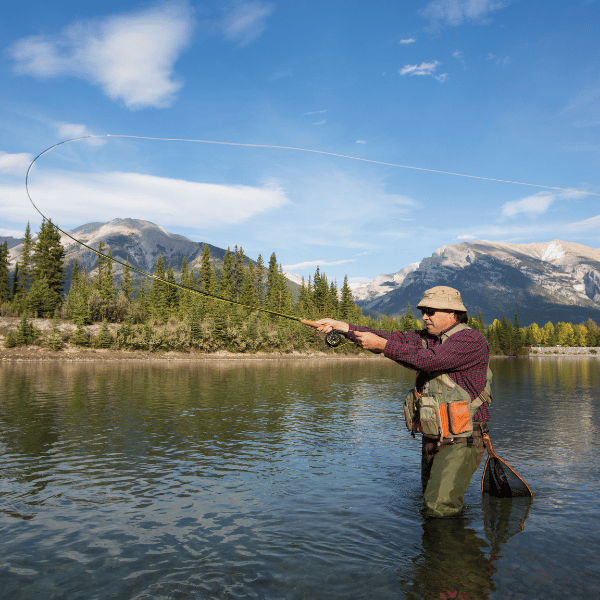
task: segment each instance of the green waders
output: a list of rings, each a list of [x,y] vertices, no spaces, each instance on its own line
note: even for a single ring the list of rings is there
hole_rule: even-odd
[[[437,440],[423,436],[422,453],[422,481],[426,508],[424,512],[424,516],[443,517],[454,516],[460,512],[463,507],[463,497],[476,470],[479,465],[480,459],[476,446],[479,440],[471,438],[455,438],[454,443],[445,442],[439,445]],[[477,439],[479,432],[474,432]]]

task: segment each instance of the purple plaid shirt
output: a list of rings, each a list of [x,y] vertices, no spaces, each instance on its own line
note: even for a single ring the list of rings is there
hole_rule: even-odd
[[[490,350],[484,335],[473,329],[465,329],[453,334],[442,344],[439,336],[428,335],[427,330],[403,332],[385,332],[364,327],[350,325],[348,339],[355,341],[352,331],[365,331],[373,333],[388,340],[383,352],[385,356],[409,369],[417,371],[416,386],[419,390],[432,372],[443,371],[458,385],[467,391],[473,400],[485,389]],[[485,401],[477,410],[473,418],[475,422],[487,422],[491,416],[489,405]],[[427,347],[423,346],[422,340],[426,341]]]

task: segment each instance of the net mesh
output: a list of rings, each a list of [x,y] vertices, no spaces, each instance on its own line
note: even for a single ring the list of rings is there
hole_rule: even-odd
[[[531,497],[532,493],[526,482],[506,462],[495,454],[488,436],[484,436],[484,442],[488,451],[488,457],[485,464],[481,484],[482,492],[500,498]]]

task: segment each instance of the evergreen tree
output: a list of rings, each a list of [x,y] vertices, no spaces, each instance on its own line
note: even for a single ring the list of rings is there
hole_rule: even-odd
[[[228,247],[225,253],[219,276],[219,293],[222,297],[230,299],[233,298],[233,279],[232,274],[233,260],[231,251]]]
[[[210,286],[211,284],[211,261],[210,252],[208,244],[204,244],[203,252],[201,260],[200,275],[200,289],[207,292],[211,292]]]
[[[196,294],[181,289],[177,289],[178,295],[179,314],[182,319],[186,318],[190,310]],[[183,257],[181,269],[180,284],[185,287],[195,289],[193,278],[193,274],[190,274],[185,257]]]
[[[351,322],[354,315],[354,309],[355,305],[352,293],[348,281],[348,277],[346,274],[341,290],[341,295],[339,307],[339,316],[342,321]]]
[[[5,240],[3,244],[0,247],[0,304],[7,302],[11,299],[11,293],[9,273],[9,257],[7,241]]]
[[[265,309],[276,311],[279,303],[279,297],[280,293],[279,286],[280,281],[278,271],[277,261],[275,253],[272,253],[267,271],[267,275],[265,299]]]
[[[239,301],[246,306],[253,307],[256,305],[255,292],[255,274],[254,263],[250,258],[248,266],[244,271],[244,275],[241,286],[239,298]]]
[[[15,264],[15,269],[13,273],[12,283],[11,288],[11,297],[13,300],[17,297],[19,288],[20,270],[20,266],[18,260]]]
[[[399,329],[404,332],[417,330],[421,328],[419,321],[415,316],[412,311],[410,301],[407,305],[407,309],[406,311],[400,320]]]
[[[264,303],[264,292],[265,272],[265,268],[263,258],[259,253],[256,263],[254,277],[254,288],[255,292],[256,306],[262,307]]]
[[[504,314],[502,320],[498,329],[498,336],[500,347],[501,352],[504,354],[510,354],[513,348],[512,343],[513,327],[507,319]]]
[[[115,299],[114,278],[112,260],[112,250],[109,246],[108,251],[108,258],[103,260],[103,266],[101,275],[100,273],[100,256],[98,261],[99,277],[99,290],[101,298],[107,303],[113,302]]]
[[[121,282],[121,289],[128,301],[132,301],[134,293],[133,278],[131,272],[128,255],[123,270]]]
[[[312,302],[312,297],[310,287],[310,283],[308,286],[305,282],[304,277],[302,277],[301,287],[299,293],[298,300],[296,308],[296,312],[299,316],[310,319],[313,315],[314,308]],[[346,320],[350,317],[346,317],[345,321]]]
[[[166,279],[170,284],[165,287],[168,308],[170,314],[174,314],[178,311],[179,307],[179,297],[180,289],[175,285],[176,283],[174,272],[170,264],[166,273]]]
[[[166,276],[164,262],[161,254],[159,254],[154,270],[154,275],[160,279],[153,278],[150,291],[150,305],[152,317],[159,321],[166,322],[169,317],[169,310],[167,292],[167,288],[168,284],[163,281]]]
[[[232,289],[233,293],[232,297],[235,301],[239,300],[246,271],[245,266],[246,257],[241,246],[238,249],[237,244],[234,248],[232,274]]]
[[[94,281],[94,286],[96,290],[100,291],[102,287],[104,270],[107,258],[104,255],[105,250],[105,246],[104,241],[100,240],[97,247],[97,252],[96,256],[97,260],[97,273],[96,277]]]
[[[62,302],[62,296],[65,273],[64,260],[65,251],[60,241],[60,234],[50,221],[43,221],[37,241],[34,248],[32,259],[32,280],[36,284],[36,302],[40,302],[38,309],[38,314],[53,314]]]
[[[27,319],[26,314],[23,314],[21,321],[17,328],[16,333],[16,345],[27,345],[31,344],[35,342],[39,334],[31,323]]]
[[[514,321],[511,339],[511,351],[515,353],[521,352],[523,347],[525,344],[525,338],[518,319],[518,315],[515,313]]]
[[[26,228],[25,235],[23,240],[20,258],[20,263],[19,276],[16,295],[25,296],[29,290],[32,281],[31,274],[31,254],[33,247],[33,242],[30,230],[30,224],[28,223]]]

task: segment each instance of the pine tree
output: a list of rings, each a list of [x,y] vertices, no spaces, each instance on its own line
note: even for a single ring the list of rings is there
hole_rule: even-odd
[[[211,261],[210,252],[208,244],[204,244],[203,252],[201,260],[200,275],[200,289],[207,292],[211,292],[210,288],[211,280]]]
[[[7,241],[5,240],[3,244],[0,247],[0,305],[10,300],[11,296],[11,292],[9,274],[9,262],[8,255],[9,257]]]
[[[32,260],[33,267],[31,271],[33,283],[36,283],[36,302],[40,303],[38,307],[38,314],[53,314],[62,302],[62,296],[65,273],[64,260],[65,251],[60,241],[60,234],[50,221],[43,221],[37,241],[35,245]]]
[[[131,272],[128,255],[123,270],[121,282],[121,289],[127,299],[131,302],[134,294],[133,277]]]
[[[244,271],[243,279],[240,290],[239,301],[246,306],[253,307],[256,305],[255,292],[255,274],[254,263],[250,258],[248,266]]]
[[[262,307],[264,303],[264,289],[265,271],[264,262],[262,257],[259,253],[256,263],[255,269],[254,286],[255,292],[256,306]]]
[[[152,313],[152,317],[159,321],[166,322],[169,317],[169,310],[167,292],[167,288],[168,284],[163,281],[166,276],[164,262],[161,254],[159,254],[154,270],[154,275],[160,279],[153,278],[150,291],[150,305]]]
[[[98,263],[100,281],[99,282],[99,290],[101,298],[107,303],[113,302],[115,299],[114,278],[112,262],[112,250],[109,246],[108,251],[108,258],[103,260],[103,266],[101,276],[100,273],[100,256]]]
[[[341,295],[339,307],[339,316],[342,321],[350,322],[353,316],[354,308],[354,299],[348,281],[348,277],[346,274],[341,290]]]
[[[166,272],[166,279],[169,283],[165,288],[167,303],[170,314],[174,314],[178,311],[180,298],[179,297],[180,289],[175,285],[176,283],[174,272],[170,264],[169,265]]]
[[[33,247],[33,242],[30,231],[30,224],[28,223],[26,228],[25,235],[23,240],[20,258],[20,268],[18,284],[17,294],[22,296],[26,295],[32,282],[31,273],[31,254]]]
[[[230,299],[233,298],[233,280],[232,273],[233,261],[231,252],[228,246],[225,253],[219,277],[219,293],[222,297]]]
[[[312,304],[312,300],[310,288],[305,282],[304,277],[302,277],[301,287],[299,292],[297,305],[296,308],[296,314],[302,317],[310,319],[313,315],[314,308]],[[344,292],[342,287],[342,303],[340,312],[344,315]],[[345,317],[346,321],[349,317]]]
[[[238,249],[237,244],[234,248],[232,274],[232,289],[233,293],[232,298],[237,301],[239,299],[242,289],[245,273],[245,263],[246,259],[241,245]]]

